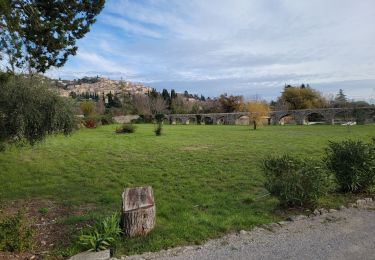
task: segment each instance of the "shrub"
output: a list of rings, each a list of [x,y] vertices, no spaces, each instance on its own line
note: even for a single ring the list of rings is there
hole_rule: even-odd
[[[120,223],[120,219],[118,214],[114,214],[110,216],[103,219],[102,221],[98,222],[92,227],[84,231],[79,237],[79,242],[85,249],[89,249],[91,251],[98,251],[105,250],[111,247],[114,243],[117,237],[121,234]]]
[[[84,126],[87,128],[96,128],[97,126],[97,124],[95,120],[93,119],[86,119],[84,122]]]
[[[113,115],[102,115],[100,119],[102,125],[109,125],[114,123],[112,116]]]
[[[154,131],[156,136],[161,136],[162,132],[162,123],[158,123],[156,126],[155,130]]]
[[[263,167],[266,179],[265,186],[270,193],[278,198],[282,206],[298,206],[307,207],[314,206],[319,198],[325,194],[330,189],[330,180],[326,171],[315,161],[310,161],[294,158],[288,155],[285,155],[280,157],[272,157],[264,160]]]
[[[122,126],[116,129],[116,133],[134,133],[136,130],[136,126],[130,123],[124,123]]]
[[[34,230],[31,222],[27,217],[24,211],[20,210],[15,216],[6,217],[4,220],[0,221],[0,251],[21,252],[33,249],[33,242]]]
[[[92,115],[94,111],[94,106],[95,108],[94,102],[90,101],[82,101],[80,104],[80,108],[83,113],[85,117]]]
[[[19,76],[12,76],[10,80],[0,84],[0,141],[8,142],[12,142],[20,140],[26,140],[32,144],[39,140],[41,140],[48,134],[62,132],[67,135],[73,131],[75,124],[73,109],[73,105],[70,100],[59,96],[57,92],[53,91],[47,81],[40,79],[36,74],[31,78],[21,75]]]
[[[329,170],[333,172],[342,191],[347,192],[359,192],[364,191],[371,187],[375,182],[375,144],[366,144],[360,141],[347,140],[342,142],[330,142],[329,146],[326,150],[326,156],[325,161]]]

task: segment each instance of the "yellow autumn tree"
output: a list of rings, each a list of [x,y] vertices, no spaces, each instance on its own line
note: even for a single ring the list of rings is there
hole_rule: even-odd
[[[257,128],[258,127],[263,125],[262,120],[269,115],[269,106],[266,101],[262,101],[254,100],[256,101],[251,101],[247,103],[247,112],[249,112],[249,117],[250,123],[254,124],[253,125],[253,129],[256,130]]]
[[[80,104],[80,108],[83,113],[85,117],[90,116],[92,113],[93,115],[94,109],[94,103],[91,101],[82,101]]]

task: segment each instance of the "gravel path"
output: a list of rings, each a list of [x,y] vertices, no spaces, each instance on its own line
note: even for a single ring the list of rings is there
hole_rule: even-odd
[[[121,258],[126,260],[141,259],[212,259],[216,260],[227,259],[335,259],[367,259],[375,260],[375,202],[370,202],[360,209],[354,208],[350,208],[332,212],[310,217],[297,217],[290,221],[283,221],[278,224],[268,225],[264,228],[256,228],[249,232],[244,231],[234,234],[229,234],[219,239],[211,240],[201,246],[195,246],[181,247],[162,251],[155,253],[151,253]]]

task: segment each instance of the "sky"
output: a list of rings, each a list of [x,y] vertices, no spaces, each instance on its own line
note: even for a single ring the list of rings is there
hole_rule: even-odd
[[[326,95],[337,93],[340,88],[351,98],[375,102],[375,0],[311,0],[307,1],[287,0],[107,0],[102,12],[88,34],[77,42],[79,48],[76,56],[70,57],[64,68],[48,70],[47,75],[56,78],[70,79],[97,75],[113,79],[120,79],[143,83],[159,90],[164,88],[216,97],[222,93],[244,95],[247,99],[256,96],[269,100],[274,99],[279,96],[285,84],[307,84],[321,91]]]

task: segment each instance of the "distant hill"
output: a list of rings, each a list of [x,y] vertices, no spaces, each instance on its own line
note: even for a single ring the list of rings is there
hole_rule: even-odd
[[[138,94],[147,94],[152,89],[140,83],[135,83],[127,81],[119,80],[110,80],[105,78],[97,77],[85,77],[77,80],[53,80],[54,85],[57,86],[59,91],[62,96],[69,96],[71,92],[78,94],[90,93],[92,94],[105,95],[109,93],[115,94],[128,93],[133,95]]]

